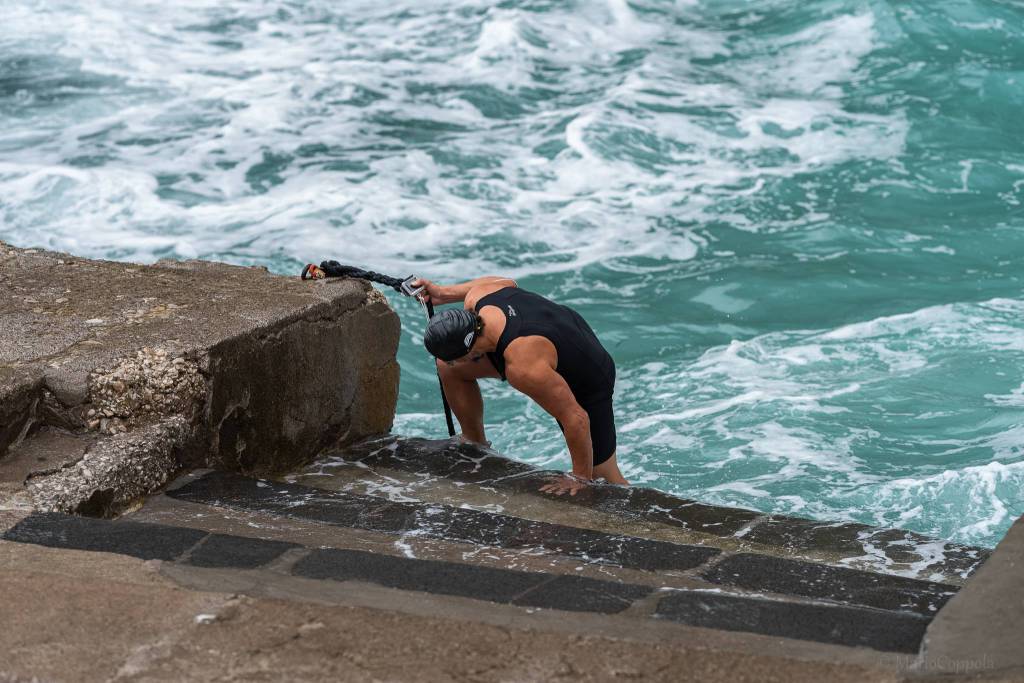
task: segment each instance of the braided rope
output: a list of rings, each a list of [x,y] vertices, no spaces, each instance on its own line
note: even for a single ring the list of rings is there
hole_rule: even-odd
[[[377,272],[365,270],[356,267],[343,265],[336,261],[323,261],[319,267],[326,273],[328,277],[350,277],[364,279],[391,287],[400,293],[404,293],[402,289],[403,279],[391,277]]]

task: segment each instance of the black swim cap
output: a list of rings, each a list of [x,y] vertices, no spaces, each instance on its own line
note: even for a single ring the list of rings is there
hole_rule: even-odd
[[[433,356],[444,361],[451,361],[466,355],[472,346],[481,327],[479,317],[475,312],[464,309],[449,309],[433,317],[429,322],[424,335],[424,345]]]

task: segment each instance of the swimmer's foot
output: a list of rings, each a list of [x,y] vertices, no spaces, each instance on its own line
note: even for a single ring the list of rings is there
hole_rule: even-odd
[[[481,442],[474,441],[465,436],[461,433],[457,435],[457,437],[460,443],[468,443],[486,447],[487,448],[491,448],[491,442],[486,440]]]

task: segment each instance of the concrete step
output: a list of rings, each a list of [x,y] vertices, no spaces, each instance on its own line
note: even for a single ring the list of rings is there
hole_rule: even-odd
[[[676,627],[710,629],[811,643],[896,653],[917,653],[928,624],[987,553],[902,532],[847,524],[831,525],[697,503],[641,487],[589,486],[576,497],[555,497],[538,491],[553,475],[471,445],[390,437],[367,441],[278,481],[219,471],[195,471],[115,521],[34,512],[5,533],[4,540],[68,549],[114,553],[167,563],[164,572],[185,585],[263,595],[285,593],[307,599],[329,594],[328,585],[357,586],[522,611],[585,614],[622,621],[622,632]]]
[[[35,513],[19,521],[3,535],[3,540],[60,548],[115,553],[168,563],[175,573],[193,577],[229,569],[230,575],[254,589],[261,582],[305,581],[382,586],[392,590],[439,595],[512,606],[528,612],[535,609],[598,614],[622,621],[621,629],[630,629],[633,622],[678,624],[895,652],[916,653],[930,617],[911,611],[895,611],[830,603],[773,599],[763,596],[735,595],[691,589],[660,590],[650,585],[598,579],[557,572],[524,571],[483,566],[463,562],[414,558],[353,549],[312,547],[280,540],[207,531],[191,527],[140,522],[130,519],[106,520],[68,516],[57,513]],[[204,513],[214,519],[219,517],[211,507]],[[202,508],[193,503],[178,503]]]
[[[451,440],[429,440],[389,436],[363,442],[315,462],[286,481],[358,493],[383,493],[396,499],[439,502],[485,510],[497,510],[525,519],[562,521],[568,525],[671,542],[694,544],[730,551],[801,559],[874,572],[960,585],[989,557],[991,550],[936,539],[908,530],[879,528],[852,522],[834,523],[704,504],[643,487],[590,486],[574,497],[549,495],[538,490],[555,475],[480,447]]]
[[[416,502],[395,502],[383,497],[338,492],[279,482],[260,481],[225,472],[210,472],[166,493],[170,497],[194,503],[285,515],[296,519],[399,535],[411,535],[499,548],[544,551],[628,569],[685,571],[699,567],[720,553],[718,549],[618,535],[441,504]]]
[[[381,497],[318,489],[295,484],[262,481],[222,472],[208,472],[168,491],[167,497],[195,504],[224,507],[248,512],[281,515],[297,520],[402,537],[431,538],[442,542],[566,558],[612,570],[644,571],[657,575],[647,582],[662,587],[705,585],[707,589],[774,594],[932,616],[957,591],[957,586],[793,559],[746,553],[727,553],[717,548],[661,541],[604,532],[435,503],[397,502]]]

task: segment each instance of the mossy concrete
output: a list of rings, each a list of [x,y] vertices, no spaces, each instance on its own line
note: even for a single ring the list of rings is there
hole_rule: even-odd
[[[363,280],[302,281],[253,268],[198,261],[139,264],[92,260],[34,249],[17,249],[0,242],[0,505],[99,514],[117,513],[189,467],[209,466],[253,474],[287,471],[312,459],[321,451],[391,429],[400,371],[395,359],[401,324],[383,296]],[[32,445],[36,438],[47,439],[46,455]]]

